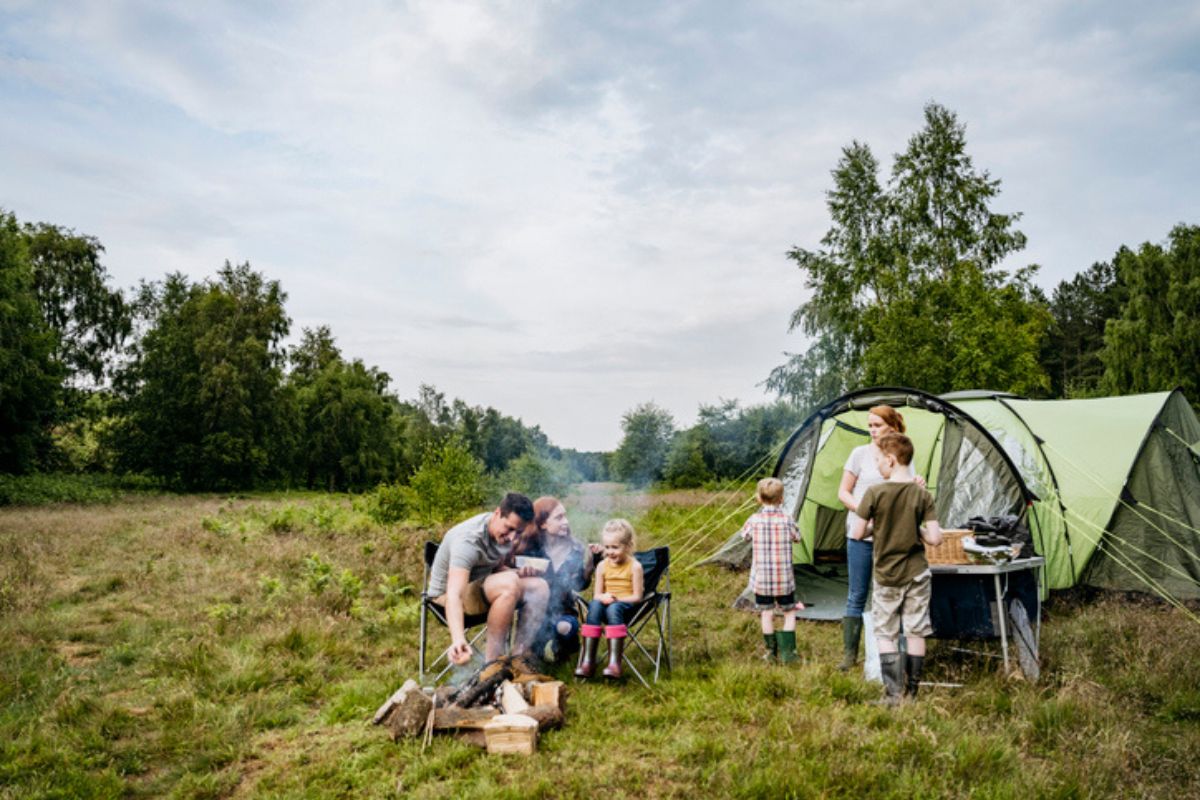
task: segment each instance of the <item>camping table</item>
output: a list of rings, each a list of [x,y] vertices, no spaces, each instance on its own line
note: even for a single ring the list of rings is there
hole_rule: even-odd
[[[1009,658],[1007,616],[1004,601],[1008,593],[1008,574],[1028,570],[1034,572],[1037,589],[1037,604],[1035,620],[1034,656],[1038,656],[1040,645],[1040,610],[1045,561],[1044,557],[1030,557],[999,564],[931,564],[930,569],[933,574],[978,576],[982,580],[986,580],[986,576],[992,576],[993,582],[1004,664],[1006,675],[1010,669]]]

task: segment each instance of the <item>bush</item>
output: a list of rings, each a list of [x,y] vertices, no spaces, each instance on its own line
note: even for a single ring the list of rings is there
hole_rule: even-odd
[[[411,513],[423,524],[430,525],[444,522],[466,511],[477,508],[482,505],[487,495],[487,485],[482,464],[456,439],[452,439],[428,451],[421,466],[410,480]]]
[[[123,494],[133,491],[152,491],[160,488],[156,482],[136,475],[118,476],[102,474],[35,473],[26,475],[0,474],[0,506],[17,505],[42,505],[59,502],[86,503],[106,503],[115,501]]]
[[[363,497],[360,508],[370,519],[378,524],[385,525],[401,522],[407,517],[412,501],[412,491],[409,487],[396,483],[394,484],[381,484],[374,491]]]
[[[523,492],[532,498],[547,495],[561,496],[566,492],[574,478],[568,464],[528,451],[510,463],[503,476],[501,483],[512,490]]]

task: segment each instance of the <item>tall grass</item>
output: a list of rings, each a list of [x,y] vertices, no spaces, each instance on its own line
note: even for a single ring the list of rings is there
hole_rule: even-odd
[[[450,739],[395,743],[367,722],[375,706],[415,672],[422,542],[434,532],[403,524],[380,526],[345,498],[310,495],[297,498],[138,497],[109,505],[6,509],[0,518],[0,797],[592,797],[602,794],[644,797],[1180,797],[1200,795],[1200,695],[1192,661],[1200,648],[1200,629],[1175,610],[1111,599],[1085,604],[1052,603],[1043,628],[1044,679],[1037,685],[1003,678],[991,660],[932,643],[926,677],[963,688],[926,690],[919,703],[893,711],[872,705],[879,688],[836,671],[841,632],[828,624],[801,625],[803,663],[789,670],[758,659],[756,619],[727,609],[746,576],[707,568],[673,570],[675,671],[652,690],[594,684],[572,686],[566,727],[544,735],[537,756],[527,759],[493,757]],[[725,515],[706,493],[637,495],[606,491],[568,497],[572,527],[588,539],[610,515],[632,518],[643,546],[682,542]],[[737,526],[707,535],[712,548]]]

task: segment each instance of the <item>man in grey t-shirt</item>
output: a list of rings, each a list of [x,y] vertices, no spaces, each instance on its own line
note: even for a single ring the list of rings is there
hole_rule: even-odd
[[[470,661],[471,649],[466,637],[464,619],[466,615],[487,613],[487,642],[485,656],[490,661],[500,656],[518,604],[523,607],[518,626],[517,652],[527,651],[544,615],[548,594],[546,582],[530,570],[528,574],[508,568],[503,563],[517,537],[533,519],[533,504],[524,494],[508,493],[496,510],[475,516],[451,528],[443,538],[430,571],[429,592],[445,609],[452,642],[447,654],[453,663],[461,665]]]

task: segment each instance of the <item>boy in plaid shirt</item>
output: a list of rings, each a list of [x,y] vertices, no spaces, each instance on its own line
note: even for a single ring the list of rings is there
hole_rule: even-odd
[[[799,533],[793,519],[781,509],[784,493],[783,483],[775,478],[766,478],[757,483],[756,499],[763,506],[747,520],[740,533],[743,538],[752,541],[753,553],[750,581],[755,596],[756,608],[761,614],[761,627],[767,651],[767,659],[790,663],[797,659],[795,633],[796,608],[804,609],[804,605],[795,601],[795,586],[792,562],[792,543],[799,540]],[[775,632],[774,612],[777,607],[784,613],[783,631]]]

